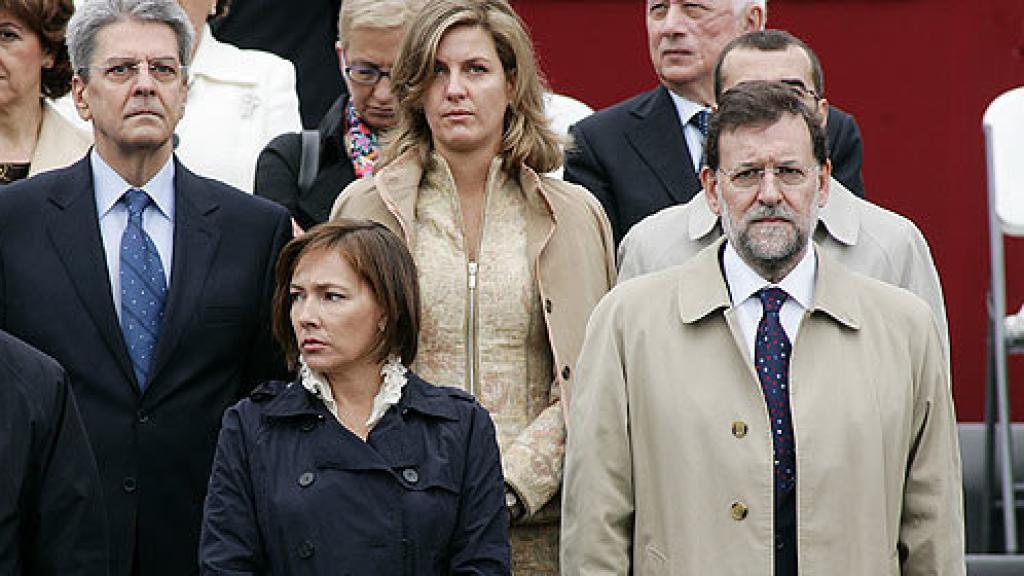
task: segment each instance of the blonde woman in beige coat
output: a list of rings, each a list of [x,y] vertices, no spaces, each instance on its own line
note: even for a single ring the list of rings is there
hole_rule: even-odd
[[[560,142],[545,121],[542,88],[530,42],[521,21],[504,1],[438,0],[428,3],[410,27],[390,79],[400,101],[398,131],[379,172],[346,188],[335,204],[333,216],[362,217],[380,221],[405,239],[414,255],[421,279],[424,314],[419,356],[413,368],[430,382],[465,387],[490,411],[497,427],[507,488],[507,504],[512,521],[513,571],[524,574],[557,574],[558,515],[565,433],[563,410],[590,310],[614,282],[613,241],[602,208],[585,189],[540,175],[557,167],[561,160]]]

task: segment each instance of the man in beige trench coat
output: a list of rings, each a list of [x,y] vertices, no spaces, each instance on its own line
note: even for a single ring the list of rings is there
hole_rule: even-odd
[[[961,575],[965,573],[960,466],[950,385],[939,330],[927,304],[911,293],[849,271],[807,240],[827,199],[830,171],[820,119],[784,84],[750,81],[725,93],[711,124],[701,178],[713,211],[721,217],[726,236],[682,265],[640,277],[616,287],[594,310],[581,356],[570,417],[563,504],[562,573],[573,575],[637,574],[777,576],[814,575]]]

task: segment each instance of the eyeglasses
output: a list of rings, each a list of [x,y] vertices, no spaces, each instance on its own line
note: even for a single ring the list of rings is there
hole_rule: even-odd
[[[91,69],[99,71],[107,81],[117,84],[123,84],[138,78],[140,67],[145,62],[149,75],[156,81],[164,84],[168,84],[180,79],[187,71],[187,67],[179,64],[174,58],[158,58],[150,60],[122,59],[118,60],[112,60],[103,65],[83,67],[79,69],[80,74],[84,69]]]
[[[383,78],[391,79],[391,70],[386,71],[371,65],[356,65],[352,66],[344,66],[343,70],[346,76],[355,83],[368,86],[374,86]]]
[[[726,176],[730,185],[735,189],[745,191],[760,189],[766,174],[770,172],[781,186],[792,188],[800,186],[807,182],[812,172],[817,170],[818,166],[803,167],[799,166],[778,166],[774,167],[755,167],[741,168],[731,172],[724,169],[717,170]]]

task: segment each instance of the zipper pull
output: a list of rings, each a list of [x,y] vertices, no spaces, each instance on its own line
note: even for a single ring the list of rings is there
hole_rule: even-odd
[[[478,263],[474,261],[470,261],[468,264],[468,282],[470,290],[476,290],[477,278]]]

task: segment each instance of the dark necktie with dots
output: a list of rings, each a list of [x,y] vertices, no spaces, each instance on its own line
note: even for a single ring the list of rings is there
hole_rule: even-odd
[[[710,111],[705,108],[697,112],[690,118],[689,123],[698,129],[703,139],[707,137],[709,127]]]
[[[774,474],[776,494],[786,494],[794,487],[796,475],[795,448],[790,409],[788,380],[791,350],[791,344],[783,329],[780,319],[780,311],[788,296],[785,291],[777,287],[767,287],[757,293],[763,308],[763,314],[757,329],[755,344],[755,364],[769,413],[774,455]]]
[[[120,256],[121,312],[121,325],[124,338],[140,390],[145,388],[163,317],[167,290],[165,275],[155,244],[143,228],[143,212],[151,200],[145,191],[138,189],[129,189],[122,198],[128,209],[128,221],[121,240]]]

